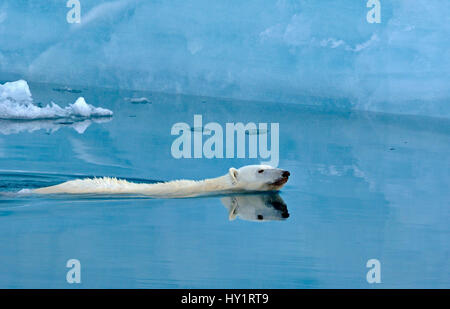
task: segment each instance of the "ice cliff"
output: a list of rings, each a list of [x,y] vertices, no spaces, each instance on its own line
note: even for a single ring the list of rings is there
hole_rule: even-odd
[[[446,117],[450,117],[449,101],[450,97],[450,0],[380,0],[381,23],[369,23],[366,17],[371,8],[367,7],[368,0],[319,1],[305,0],[191,1],[81,0],[81,23],[67,23],[67,0],[30,1],[22,0],[2,0],[0,7],[0,76],[4,83],[9,75],[29,80],[74,85],[99,86],[257,100],[327,105],[341,108]]]

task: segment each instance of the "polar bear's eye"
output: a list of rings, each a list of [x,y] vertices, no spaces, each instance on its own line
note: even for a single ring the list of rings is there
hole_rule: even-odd
[[[261,169],[257,172],[259,173],[263,173],[264,171],[265,170]]]

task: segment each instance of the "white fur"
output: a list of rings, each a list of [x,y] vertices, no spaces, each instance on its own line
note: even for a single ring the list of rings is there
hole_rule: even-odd
[[[220,177],[198,181],[188,180],[177,180],[168,182],[152,184],[139,183],[135,183],[108,177],[89,179],[79,179],[70,181],[57,185],[33,190],[33,193],[43,194],[135,194],[156,197],[191,197],[208,194],[219,194],[236,192],[255,191],[269,191],[278,190],[285,184],[275,183],[282,178],[283,170],[264,165],[253,165],[243,167],[239,169],[231,168],[227,174]]]

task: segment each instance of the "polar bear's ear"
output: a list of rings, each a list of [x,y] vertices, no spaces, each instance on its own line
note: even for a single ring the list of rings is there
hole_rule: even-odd
[[[229,170],[229,174],[232,180],[232,184],[236,184],[237,182],[238,170],[234,168],[230,168]]]

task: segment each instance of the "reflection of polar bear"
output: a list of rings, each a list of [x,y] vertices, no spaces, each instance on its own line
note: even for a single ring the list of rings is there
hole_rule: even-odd
[[[290,172],[264,165],[252,165],[239,168],[241,169],[230,168],[226,175],[216,178],[199,181],[185,180],[177,180],[168,182],[152,184],[138,183],[133,183],[126,181],[112,178],[77,179],[53,186],[33,190],[32,193],[45,194],[58,194],[62,193],[71,194],[136,194],[157,197],[191,197],[209,194],[217,194],[252,191],[270,191],[279,190],[288,180]]]
[[[264,221],[283,220],[289,217],[288,208],[278,193],[265,194],[251,194],[227,196],[222,198],[221,200],[224,206],[228,208],[229,215],[229,219],[234,220],[237,216],[244,220],[255,221]]]

